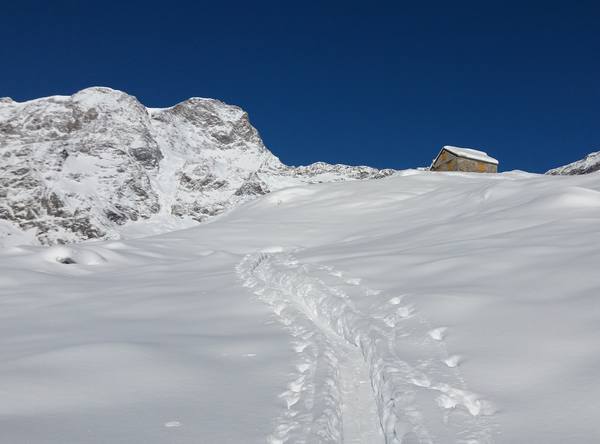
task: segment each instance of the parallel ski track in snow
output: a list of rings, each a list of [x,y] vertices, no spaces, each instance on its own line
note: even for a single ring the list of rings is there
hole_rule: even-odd
[[[281,396],[287,405],[269,439],[270,444],[291,443],[341,443],[432,444],[436,443],[491,444],[497,429],[489,417],[495,412],[492,404],[469,391],[458,367],[460,357],[450,355],[444,342],[445,327],[433,327],[419,314],[414,306],[404,305],[402,296],[391,297],[387,304],[367,314],[355,308],[350,295],[357,291],[370,296],[379,292],[361,284],[361,279],[348,277],[331,267],[300,264],[292,254],[259,252],[246,256],[236,269],[244,284],[269,305],[294,338],[294,350],[299,354],[293,379]]]
[[[294,339],[294,349],[298,357],[293,378],[284,392],[280,395],[287,407],[279,419],[275,431],[269,438],[270,444],[291,443],[307,444],[326,443],[383,443],[383,437],[381,433],[367,366],[361,353],[340,336],[301,298],[291,290],[295,274],[276,274],[268,254],[248,255],[237,268],[245,286],[252,288],[262,301],[270,305],[280,320],[290,332]],[[287,260],[285,266],[294,267],[294,260]]]

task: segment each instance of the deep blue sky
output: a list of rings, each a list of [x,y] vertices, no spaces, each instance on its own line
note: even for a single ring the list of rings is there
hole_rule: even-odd
[[[268,2],[249,1],[143,2],[29,1],[3,1],[0,10],[0,96],[10,96],[19,101],[55,94],[70,94],[88,86],[100,85],[128,91],[149,107],[169,106],[191,96],[214,97],[245,108],[269,148],[287,164],[304,164],[318,160],[398,168],[428,165],[443,144],[482,148],[501,160],[501,170],[517,169],[539,172],[580,158],[600,147],[600,2],[359,2]]]

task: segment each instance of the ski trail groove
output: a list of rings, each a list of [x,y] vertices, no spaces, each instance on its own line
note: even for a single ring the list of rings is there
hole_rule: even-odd
[[[313,444],[322,443],[369,443],[376,444],[383,441],[378,421],[373,394],[370,388],[368,371],[361,353],[337,334],[292,290],[294,274],[275,273],[271,265],[271,256],[266,254],[248,255],[239,265],[237,270],[245,285],[253,290],[261,300],[269,305],[294,338],[293,346],[298,358],[292,381],[280,396],[286,403],[287,408],[279,419],[274,432],[269,438],[270,444],[291,443]],[[292,267],[296,264],[290,259],[285,266]]]
[[[345,278],[343,273],[330,267],[301,264],[289,253],[256,253],[247,255],[237,267],[237,271],[244,284],[270,306],[295,339],[295,350],[299,356],[294,379],[282,395],[288,407],[279,419],[269,443],[375,443],[383,441],[373,424],[377,415],[385,444],[428,444],[439,443],[492,444],[495,426],[489,418],[494,412],[492,404],[469,391],[457,365],[459,361],[449,355],[443,339],[446,329],[442,327],[433,328],[411,305],[402,305],[403,298],[397,296],[390,299],[386,305],[368,315],[355,308],[349,295],[357,291],[369,296],[380,292],[364,286],[359,278]]]

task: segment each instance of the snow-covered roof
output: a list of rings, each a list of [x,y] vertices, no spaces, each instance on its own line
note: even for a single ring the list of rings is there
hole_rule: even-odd
[[[456,155],[457,156],[474,160],[495,164],[497,165],[499,163],[497,159],[491,157],[485,152],[473,149],[450,146],[444,146],[441,150],[446,150]]]

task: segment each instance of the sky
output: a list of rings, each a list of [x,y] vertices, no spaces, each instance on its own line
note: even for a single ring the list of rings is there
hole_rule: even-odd
[[[267,145],[285,164],[297,165],[320,161],[394,168],[426,167],[444,144],[482,149],[500,160],[500,170],[518,169],[537,172],[568,163],[600,148],[600,2],[459,2],[356,2],[164,1],[162,2],[23,1],[2,3],[0,22],[0,94],[21,101],[56,94],[71,94],[88,86],[107,86],[128,92],[150,107],[167,107],[193,96],[216,98],[245,109]]]

